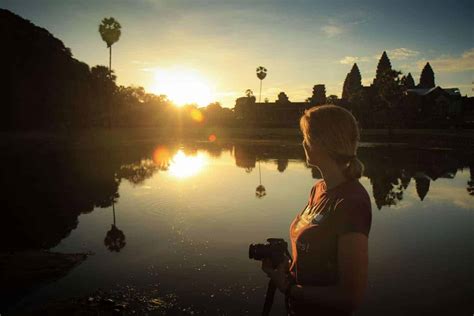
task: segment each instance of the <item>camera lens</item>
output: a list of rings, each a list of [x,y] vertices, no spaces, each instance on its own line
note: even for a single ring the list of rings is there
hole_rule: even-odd
[[[265,258],[271,258],[271,249],[269,245],[261,244],[251,244],[249,247],[249,257],[250,259],[261,260]]]
[[[249,246],[249,259],[254,259],[255,257],[255,253],[256,245],[252,244],[251,244]]]

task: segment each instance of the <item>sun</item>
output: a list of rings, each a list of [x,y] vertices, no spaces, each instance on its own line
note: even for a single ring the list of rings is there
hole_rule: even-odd
[[[154,82],[150,90],[156,94],[164,94],[179,107],[185,104],[196,103],[201,106],[205,106],[213,101],[213,92],[209,83],[200,73],[192,69],[177,68],[165,69],[158,68],[154,70]]]

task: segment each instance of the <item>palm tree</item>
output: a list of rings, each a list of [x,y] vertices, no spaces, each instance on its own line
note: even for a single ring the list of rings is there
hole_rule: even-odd
[[[265,67],[261,66],[260,66],[256,68],[257,76],[260,80],[260,89],[259,102],[261,102],[261,98],[262,84],[263,79],[266,77],[267,73],[267,69]]]
[[[111,72],[112,47],[112,45],[118,41],[120,37],[121,33],[121,24],[112,17],[109,18],[104,18],[99,26],[99,32],[101,36],[103,41],[106,42],[107,46],[109,49],[109,72]]]

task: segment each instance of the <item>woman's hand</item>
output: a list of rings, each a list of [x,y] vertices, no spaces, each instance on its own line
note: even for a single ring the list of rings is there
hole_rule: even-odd
[[[289,266],[290,262],[287,257],[282,263],[278,265],[276,269],[273,269],[272,263],[271,259],[265,258],[267,259],[262,260],[262,269],[272,280],[277,288],[284,294],[289,284],[288,276],[289,270]]]

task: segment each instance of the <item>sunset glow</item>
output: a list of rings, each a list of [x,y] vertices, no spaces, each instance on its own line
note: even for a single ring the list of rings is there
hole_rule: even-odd
[[[164,94],[178,106],[191,103],[196,103],[201,106],[205,106],[213,101],[213,90],[210,83],[197,71],[190,69],[177,68],[167,69],[162,69],[158,68],[154,70],[154,82],[150,90],[156,94]]]

